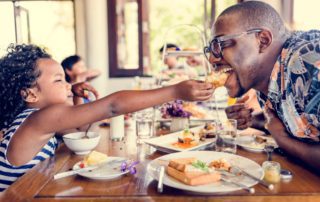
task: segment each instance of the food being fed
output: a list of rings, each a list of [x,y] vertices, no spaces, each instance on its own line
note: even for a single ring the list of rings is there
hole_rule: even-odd
[[[85,155],[83,162],[84,166],[92,166],[97,165],[106,161],[108,157],[107,156],[106,154],[100,152],[94,151],[90,152],[86,157]]]
[[[208,167],[208,165],[204,162],[200,161],[195,158],[181,158],[179,159],[174,159],[170,160],[168,165],[166,169],[167,174],[172,177],[185,184],[194,186],[199,185],[207,184],[219,181],[221,177],[220,173],[218,172],[213,168]]]
[[[206,82],[212,83],[212,84],[215,88],[223,86],[227,80],[227,79],[229,75],[229,73],[225,72],[221,70],[222,71],[216,72],[218,71],[212,71],[206,78]]]

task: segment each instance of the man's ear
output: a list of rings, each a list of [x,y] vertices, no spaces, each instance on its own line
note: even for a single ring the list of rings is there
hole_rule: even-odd
[[[21,91],[21,95],[26,102],[30,103],[34,103],[38,101],[39,99],[38,95],[35,88],[30,88],[22,90]]]
[[[259,52],[261,53],[265,51],[271,44],[273,40],[273,36],[271,32],[272,31],[266,30],[262,30],[262,31],[258,33],[259,47]]]

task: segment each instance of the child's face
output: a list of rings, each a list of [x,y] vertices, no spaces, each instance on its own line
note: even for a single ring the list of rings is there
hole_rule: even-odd
[[[41,73],[39,78],[37,80],[37,94],[39,99],[37,104],[39,108],[40,108],[54,104],[70,103],[69,102],[72,98],[71,85],[65,81],[65,74],[63,69],[59,63],[52,59],[39,59],[37,62],[37,66]]]

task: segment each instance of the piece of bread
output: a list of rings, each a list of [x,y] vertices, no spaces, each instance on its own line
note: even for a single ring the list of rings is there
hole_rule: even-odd
[[[197,159],[195,158],[180,158],[178,159],[173,159],[169,161],[168,167],[171,167],[182,172],[184,172],[186,168],[186,166],[195,162],[196,162]]]
[[[166,170],[167,174],[172,177],[176,179],[185,184],[193,186],[207,184],[219,181],[221,177],[219,172],[206,173],[202,172],[182,172],[176,169],[169,166],[168,166]]]
[[[88,155],[84,157],[84,159],[83,163],[86,165],[90,166],[97,165],[106,161],[108,157],[107,156],[106,154],[95,151],[93,151],[88,154]]]

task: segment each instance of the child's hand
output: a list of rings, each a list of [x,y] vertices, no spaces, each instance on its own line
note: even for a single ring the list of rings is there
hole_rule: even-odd
[[[175,89],[177,96],[178,99],[181,99],[189,101],[200,101],[209,99],[214,91],[213,87],[211,83],[206,83],[202,81],[191,80],[187,80],[179,83],[175,85]]]
[[[95,88],[92,87],[89,83],[85,82],[80,82],[82,83],[77,83],[73,85],[72,86],[72,91],[75,96],[83,97],[88,99],[89,97],[88,91],[92,92],[95,96],[96,100],[98,97],[98,93]]]
[[[99,70],[95,69],[89,69],[77,75],[76,76],[76,81],[78,82],[89,81],[99,76],[102,73]]]

